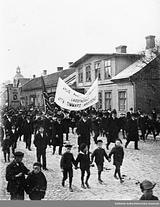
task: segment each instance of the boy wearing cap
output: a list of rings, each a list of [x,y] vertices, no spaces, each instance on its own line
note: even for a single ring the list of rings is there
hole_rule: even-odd
[[[26,176],[29,172],[29,169],[26,168],[22,161],[23,157],[24,157],[24,153],[17,151],[14,155],[14,160],[7,166],[6,171],[6,180],[8,181],[7,190],[9,193],[10,191],[11,199],[12,200],[24,200],[25,181],[25,174]]]
[[[117,139],[115,143],[115,148],[114,146],[109,154],[109,157],[110,159],[113,154],[113,165],[115,165],[115,171],[114,176],[117,180],[118,179],[117,174],[118,174],[120,181],[120,183],[123,183],[124,182],[121,175],[120,168],[122,164],[124,156],[124,151],[122,145],[121,147],[122,141],[119,139]]]
[[[81,187],[85,189],[86,187],[84,186],[86,185],[88,189],[89,188],[91,187],[89,186],[88,182],[90,175],[90,159],[88,150],[88,146],[84,143],[83,142],[80,146],[80,151],[77,157],[76,162],[76,169],[79,162],[80,163],[81,177]],[[84,184],[84,177],[86,171],[87,174],[85,182],[85,185]]]
[[[98,180],[101,185],[103,182],[101,178],[101,174],[103,170],[104,156],[110,163],[110,158],[108,156],[106,152],[102,147],[102,145],[103,141],[101,140],[97,140],[97,146],[98,146],[93,152],[91,156],[91,165],[95,156],[95,162],[97,166],[98,172]]]
[[[73,174],[73,170],[72,165],[74,164],[76,167],[76,163],[72,153],[71,152],[72,145],[68,144],[65,145],[66,151],[62,156],[60,162],[60,167],[63,173],[62,185],[64,188],[65,184],[65,180],[67,179],[69,173],[69,188],[70,192],[73,192],[72,185]]]
[[[28,195],[29,193],[29,198],[32,200],[40,200],[44,198],[47,186],[47,181],[45,176],[41,170],[41,164],[39,162],[35,162],[33,165],[33,170],[28,176],[26,180],[26,191]]]
[[[147,180],[145,180],[141,183],[140,184],[140,188],[143,194],[140,199],[141,200],[159,200],[158,197],[154,196],[153,193],[153,188],[154,188],[156,184],[151,182]]]
[[[7,156],[8,158],[8,162],[10,162],[10,153],[11,141],[10,137],[9,132],[6,132],[6,137],[2,142],[2,150],[4,155],[4,159],[6,163],[7,161]]]

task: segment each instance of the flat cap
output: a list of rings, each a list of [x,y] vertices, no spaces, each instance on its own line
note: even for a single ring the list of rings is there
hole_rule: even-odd
[[[23,157],[24,155],[24,153],[20,151],[18,151],[14,153],[14,156],[17,157]]]

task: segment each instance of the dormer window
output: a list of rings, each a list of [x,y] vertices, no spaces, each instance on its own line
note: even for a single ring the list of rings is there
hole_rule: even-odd
[[[105,60],[104,63],[104,78],[107,79],[111,78],[111,60],[109,59],[110,60]]]

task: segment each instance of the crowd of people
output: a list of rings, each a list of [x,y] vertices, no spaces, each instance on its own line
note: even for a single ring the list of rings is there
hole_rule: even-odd
[[[103,169],[104,157],[110,162],[113,155],[113,165],[115,165],[115,169],[114,178],[120,180],[120,184],[124,182],[123,176],[121,174],[120,168],[123,162],[124,156],[124,151],[122,145],[122,141],[119,136],[119,132],[122,131],[122,136],[125,140],[125,149],[131,141],[134,141],[134,146],[135,150],[139,150],[138,142],[141,138],[144,142],[147,140],[149,134],[152,134],[155,142],[157,137],[160,133],[160,117],[154,108],[150,114],[146,114],[139,108],[137,112],[133,112],[133,108],[126,114],[122,114],[118,117],[116,110],[111,110],[103,111],[97,110],[92,107],[83,111],[69,111],[58,108],[55,107],[54,112],[46,114],[37,109],[21,110],[4,110],[1,116],[1,124],[0,129],[1,137],[1,144],[5,162],[9,162],[6,171],[6,179],[8,182],[7,190],[11,195],[11,199],[24,199],[24,191],[29,194],[29,198],[32,200],[39,200],[44,198],[47,185],[46,177],[40,169],[47,170],[46,150],[48,145],[53,148],[52,154],[54,155],[58,146],[58,153],[61,157],[60,163],[60,167],[63,173],[62,186],[64,186],[69,173],[69,189],[72,193],[73,164],[77,170],[79,164],[80,164],[81,176],[81,188],[90,188],[89,182],[90,174],[90,168],[95,161],[98,173],[98,180],[101,185],[103,182],[101,175]],[[18,141],[24,141],[27,150],[31,151],[31,145],[33,144],[36,149],[37,162],[33,164],[33,171],[31,172],[25,167],[22,161],[24,155],[22,152],[16,151]],[[73,134],[77,134],[78,154],[76,160],[71,152],[72,145],[69,143],[70,137],[69,138],[70,127]],[[153,196],[151,192],[155,185],[150,183],[151,188],[147,189],[144,186],[151,181],[146,181],[140,185],[142,192],[148,192],[141,199],[145,198],[150,200],[159,198]],[[91,140],[98,146],[92,153],[90,149]],[[106,149],[101,148],[103,141],[100,137],[106,137]],[[106,150],[109,150],[110,143],[116,143],[107,156]],[[14,160],[10,163],[10,149],[14,156]],[[66,147],[66,152],[62,155],[62,148]],[[85,173],[87,174],[84,182]],[[32,137],[34,137],[33,143],[32,141]]]

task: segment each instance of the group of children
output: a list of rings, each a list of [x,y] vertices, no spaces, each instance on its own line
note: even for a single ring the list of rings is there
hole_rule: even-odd
[[[81,187],[85,189],[90,187],[88,181],[90,177],[90,166],[92,166],[93,161],[95,161],[98,171],[98,180],[100,184],[103,184],[103,180],[101,178],[101,174],[103,170],[104,160],[105,157],[110,163],[111,159],[111,158],[113,154],[113,165],[115,165],[115,169],[114,176],[115,179],[120,179],[120,183],[124,182],[123,178],[121,175],[121,171],[120,169],[123,161],[124,155],[124,151],[122,146],[122,142],[119,138],[115,141],[115,145],[110,152],[108,156],[106,152],[102,147],[103,142],[101,139],[97,141],[97,147],[90,156],[87,145],[83,143],[80,147],[80,151],[76,159],[74,159],[73,155],[71,152],[72,145],[71,144],[67,144],[65,145],[66,149],[66,151],[62,156],[60,162],[60,166],[62,170],[63,174],[62,183],[63,188],[65,186],[65,182],[67,178],[67,177],[69,173],[69,188],[70,192],[73,192],[72,186],[73,170],[73,166],[74,164],[76,170],[78,168],[78,164],[80,164],[81,176]],[[158,197],[154,196],[153,193],[153,188],[154,188],[156,184],[149,181],[150,180],[145,180],[141,183],[140,184],[140,188],[143,194],[140,198],[140,200],[158,200]],[[87,173],[86,178],[84,183],[84,181],[85,172]]]
[[[80,147],[80,151],[76,159],[74,159],[73,155],[71,152],[72,145],[71,144],[67,144],[65,145],[66,149],[66,152],[62,155],[60,163],[60,167],[61,167],[63,173],[62,186],[66,185],[65,184],[65,180],[67,179],[67,175],[69,174],[69,189],[71,192],[73,191],[72,186],[73,170],[73,166],[74,164],[76,170],[78,168],[78,164],[80,164],[81,176],[81,187],[84,188],[90,188],[88,181],[90,177],[90,166],[92,166],[94,160],[95,162],[97,167],[98,173],[98,180],[100,184],[103,184],[103,180],[101,178],[101,174],[103,170],[104,160],[105,157],[110,163],[112,154],[113,156],[113,165],[115,165],[115,171],[114,176],[116,179],[120,179],[120,183],[124,182],[123,178],[121,175],[120,168],[122,164],[124,156],[124,151],[122,146],[121,145],[122,143],[120,139],[117,139],[114,146],[108,156],[106,152],[102,147],[103,143],[103,142],[100,138],[97,142],[97,147],[90,156],[90,154],[88,150],[88,146],[86,144],[82,143]],[[85,183],[84,180],[85,172],[87,174],[86,176]]]

